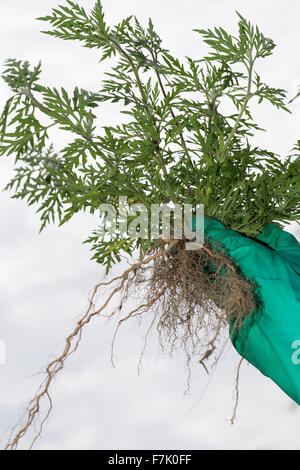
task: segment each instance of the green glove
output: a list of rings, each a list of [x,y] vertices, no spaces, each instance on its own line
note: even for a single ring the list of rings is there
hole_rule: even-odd
[[[271,224],[266,225],[261,234],[252,239],[226,228],[218,221],[209,217],[205,217],[204,224],[204,235],[212,242],[220,242],[227,252],[236,262],[244,276],[254,281],[257,286],[256,290],[262,301],[262,312],[255,310],[239,330],[230,334],[231,341],[240,355],[271,379],[288,395],[300,405],[300,245],[294,236]],[[201,226],[195,217],[192,227],[195,231]]]

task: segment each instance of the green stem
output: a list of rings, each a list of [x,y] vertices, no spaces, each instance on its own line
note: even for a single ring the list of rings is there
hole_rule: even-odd
[[[247,92],[245,96],[244,102],[241,108],[240,112],[230,133],[228,138],[224,144],[218,151],[216,155],[217,158],[221,153],[225,151],[229,145],[238,127],[242,117],[246,109],[248,103],[251,98],[252,98],[253,94],[251,94],[252,73],[253,69],[254,61],[251,57],[249,60],[249,68],[247,65],[248,73],[248,83]]]
[[[162,92],[165,99],[167,98],[167,95],[163,84],[161,78],[158,68],[157,56],[154,56],[153,52],[151,51],[150,51],[153,61],[155,65],[155,70],[158,82]],[[189,154],[189,152],[182,132],[178,135],[180,135],[181,143],[185,154],[192,168],[194,170],[194,166]],[[170,111],[174,121],[176,117],[172,109],[170,107]],[[176,127],[179,128],[179,124],[175,121],[176,123]]]
[[[154,127],[156,128],[152,114],[148,104],[147,98],[144,92],[143,85],[141,81],[139,76],[138,69],[135,65],[132,59],[128,54],[119,44],[113,37],[110,37],[110,40],[119,53],[124,56],[130,65],[135,76],[136,82],[138,87],[147,113]],[[157,150],[157,157],[159,165],[163,172],[164,176],[165,183],[167,187],[169,194],[170,198],[175,202],[177,201],[177,197],[172,187],[169,182],[168,174],[160,148],[158,145]]]

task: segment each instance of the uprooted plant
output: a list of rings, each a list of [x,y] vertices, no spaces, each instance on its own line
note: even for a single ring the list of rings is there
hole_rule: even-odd
[[[257,235],[268,222],[281,224],[298,219],[300,212],[299,185],[299,140],[290,156],[284,158],[249,143],[254,132],[260,130],[250,114],[249,103],[256,97],[287,111],[285,91],[265,85],[255,70],[255,62],[272,54],[275,44],[238,13],[238,34],[235,38],[221,28],[210,30],[196,30],[212,48],[210,54],[202,60],[187,58],[183,64],[165,49],[150,20],[146,29],[134,18],[130,17],[111,28],[105,22],[101,4],[99,0],[90,14],[72,0],[53,10],[50,16],[39,18],[52,26],[47,34],[67,40],[79,40],[84,46],[102,51],[102,60],[113,59],[112,72],[107,72],[101,90],[92,92],[77,88],[71,94],[65,89],[51,88],[40,84],[41,64],[32,68],[29,63],[11,59],[7,61],[3,77],[13,92],[6,104],[0,119],[1,155],[15,155],[15,175],[6,188],[15,191],[14,197],[26,200],[28,204],[38,204],[43,230],[49,222],[58,220],[61,226],[80,210],[97,213],[100,204],[116,208],[120,196],[126,197],[127,233],[116,228],[108,233],[105,218],[101,219],[103,227],[97,230],[85,241],[91,244],[92,258],[106,267],[106,275],[125,253],[130,256],[139,250],[139,260],[115,278],[97,284],[91,296],[88,308],[67,338],[62,355],[49,363],[45,370],[45,379],[34,398],[29,403],[21,423],[12,431],[6,449],[14,449],[29,429],[38,422],[43,399],[48,399],[48,410],[39,425],[33,443],[39,435],[52,407],[50,388],[54,378],[61,371],[68,356],[78,348],[83,328],[96,316],[114,316],[118,310],[124,313],[117,326],[132,318],[150,318],[148,333],[155,327],[162,347],[169,346],[171,352],[180,347],[186,354],[188,365],[195,356],[208,372],[208,358],[218,358],[220,332],[230,324],[233,330],[239,327],[257,306],[258,299],[252,281],[243,277],[238,268],[220,246],[212,246],[208,240],[197,250],[185,250],[185,238],[167,237],[151,238],[149,224],[145,228],[148,236],[130,236],[130,227],[139,225],[141,206],[149,211],[153,205],[176,204],[204,205],[206,214],[221,221],[226,227],[250,237]],[[102,134],[96,130],[94,111],[105,101],[125,105],[121,112],[125,122],[114,126],[102,126]],[[62,149],[56,149],[49,141],[49,135],[55,127],[65,130],[71,138]],[[137,290],[144,296],[128,314],[124,306]],[[106,313],[112,299],[119,294],[121,299],[120,308]],[[224,101],[229,113],[220,110]],[[99,306],[95,300],[99,293],[102,299]]]

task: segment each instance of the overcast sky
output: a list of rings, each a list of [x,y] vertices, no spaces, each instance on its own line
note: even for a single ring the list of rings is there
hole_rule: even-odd
[[[183,357],[179,356],[171,360],[158,355],[155,340],[151,341],[146,355],[142,375],[137,374],[138,355],[143,345],[142,335],[136,325],[126,325],[117,342],[117,367],[113,370],[109,357],[113,326],[96,319],[86,330],[80,348],[69,360],[63,373],[58,377],[52,390],[54,410],[36,449],[169,449],[291,449],[299,447],[299,409],[279,388],[250,365],[244,365],[241,374],[240,401],[236,423],[233,427],[228,422],[232,412],[235,370],[239,357],[229,342],[222,361],[209,379],[203,369],[195,369],[191,392],[184,397],[185,377]],[[16,419],[40,382],[42,376],[33,376],[49,359],[62,350],[63,340],[86,305],[88,293],[96,282],[103,278],[103,268],[89,260],[89,249],[81,243],[95,227],[95,219],[80,214],[62,228],[51,226],[39,235],[39,220],[33,208],[28,208],[25,203],[12,200],[7,193],[0,193],[0,339],[7,344],[7,365],[0,365],[0,426],[3,431]],[[235,0],[187,1],[171,0],[102,0],[109,24],[133,13],[143,22],[151,17],[166,46],[177,56],[202,57],[207,48],[192,29],[222,26],[232,32],[236,27],[236,10],[258,25],[266,36],[272,38],[277,45],[273,56],[260,64],[260,71],[266,83],[287,89],[292,98],[300,83],[299,32],[300,3],[293,0],[280,1],[276,0],[240,2]],[[77,86],[96,91],[103,76],[96,52],[82,48],[77,44],[62,41],[40,34],[41,24],[33,18],[47,14],[57,4],[56,0],[12,0],[1,4],[0,30],[1,38],[1,62],[10,57],[26,59],[33,63],[43,60],[43,83],[70,88]],[[267,105],[254,109],[255,116],[269,132],[256,136],[256,143],[285,156],[299,137],[300,99],[292,105],[292,116]],[[12,173],[12,159],[1,158],[0,188],[7,183]],[[0,108],[10,93],[0,81]],[[93,5],[93,0],[81,0],[80,4],[89,10]],[[299,230],[294,225],[286,228],[299,236]],[[104,122],[113,117],[108,115],[103,117]]]

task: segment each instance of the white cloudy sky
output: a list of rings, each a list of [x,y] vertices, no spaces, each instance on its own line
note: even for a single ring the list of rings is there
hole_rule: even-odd
[[[223,359],[209,381],[203,370],[195,370],[191,393],[184,397],[185,376],[182,357],[171,360],[158,356],[155,341],[151,342],[145,361],[142,375],[138,376],[136,366],[142,340],[138,328],[128,325],[123,331],[117,344],[117,368],[112,369],[109,358],[112,326],[96,319],[86,330],[79,350],[70,359],[63,373],[57,380],[53,389],[54,410],[36,449],[163,449],[291,449],[299,447],[299,427],[300,411],[280,389],[251,366],[244,366],[241,373],[240,402],[236,424],[232,427],[228,421],[232,413],[235,369],[239,358],[229,343]],[[96,225],[91,217],[80,215],[63,228],[51,227],[39,235],[39,220],[33,209],[11,199],[3,191],[0,195],[0,338],[7,344],[7,365],[0,365],[0,429],[5,431],[22,410],[22,405],[33,393],[41,379],[33,375],[54,355],[61,351],[63,340],[87,302],[87,296],[94,283],[103,277],[103,269],[89,260],[88,247],[81,243]],[[236,9],[260,27],[278,45],[273,56],[260,65],[260,70],[266,82],[287,89],[292,96],[300,82],[299,33],[300,4],[293,0],[254,0],[247,2],[232,0],[187,0],[183,2],[178,0],[103,0],[107,21],[114,22],[132,13],[144,21],[150,16],[168,47],[181,58],[185,55],[202,57],[206,49],[192,29],[220,25],[232,31],[236,24]],[[40,34],[41,25],[33,19],[44,14],[57,5],[56,0],[2,1],[0,23],[1,62],[8,57],[25,58],[34,63],[42,59],[44,83],[70,88],[77,85],[96,91],[101,79],[102,73],[94,52],[68,42],[62,42]],[[283,155],[287,154],[299,136],[300,100],[293,105],[293,115],[277,111],[267,104],[255,110],[255,114],[269,132],[257,137],[257,142]],[[0,181],[1,189],[11,176],[12,162],[4,157],[1,162]],[[0,107],[9,95],[6,87],[0,82]],[[94,0],[80,0],[84,7],[91,8]],[[288,229],[298,235],[297,228],[293,226]]]

